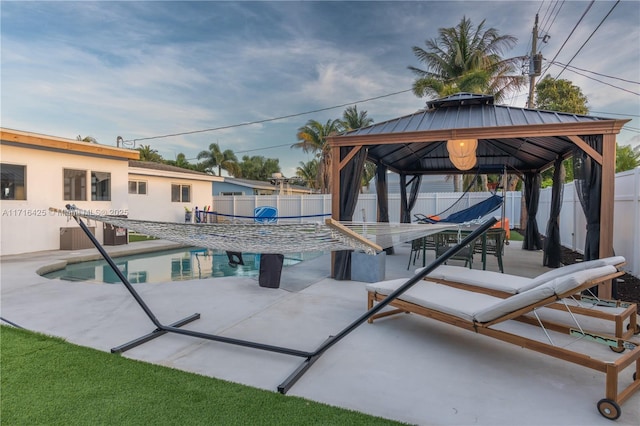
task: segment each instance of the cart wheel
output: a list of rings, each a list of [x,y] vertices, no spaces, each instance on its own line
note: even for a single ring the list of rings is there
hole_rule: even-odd
[[[635,372],[634,372],[632,377],[633,379],[633,381],[635,381],[637,377],[637,373]]]
[[[621,410],[619,406],[616,402],[609,399],[601,399],[597,404],[597,408],[601,415],[610,420],[615,420],[619,418],[621,413]]]
[[[640,324],[636,324],[636,326],[634,332],[635,335],[640,334]],[[627,324],[627,329],[628,331],[631,327],[631,324]]]
[[[625,351],[625,347],[623,346],[615,346],[617,347],[610,346],[610,348],[613,352],[617,353],[621,353]]]

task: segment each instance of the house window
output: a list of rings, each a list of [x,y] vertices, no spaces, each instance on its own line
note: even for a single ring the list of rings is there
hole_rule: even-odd
[[[147,182],[145,181],[140,181],[130,180],[128,184],[129,186],[129,191],[128,189],[129,194],[147,195]]]
[[[6,164],[0,164],[0,171],[1,177],[0,181],[1,195],[1,199],[6,200],[26,200],[25,178],[26,172],[26,166]]]
[[[64,179],[63,183],[64,191],[64,200],[81,201],[86,201],[87,197],[87,179],[86,181],[87,174],[85,170],[64,169]]]
[[[111,173],[107,172],[95,172],[91,171],[91,201],[111,201]]]
[[[220,195],[225,196],[240,196],[244,195],[244,193],[239,191],[237,192],[220,192],[219,196]]]
[[[191,196],[191,185],[171,184],[171,202],[190,202]]]

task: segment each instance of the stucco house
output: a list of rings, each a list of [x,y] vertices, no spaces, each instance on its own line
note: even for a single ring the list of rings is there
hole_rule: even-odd
[[[66,228],[79,228],[77,224],[63,216],[49,211],[50,207],[63,209],[66,204],[74,204],[80,208],[108,214],[128,214],[128,161],[140,157],[137,151],[98,144],[3,128],[0,130],[1,208],[1,254],[6,255],[60,248],[61,240],[73,232],[66,233]],[[102,241],[102,227],[93,223],[97,237]]]
[[[0,194],[1,212],[0,231],[1,239],[0,255],[7,255],[46,250],[85,248],[78,241],[86,238],[76,222],[62,215],[48,211],[50,207],[62,209],[69,203],[79,208],[109,215],[126,215],[134,218],[163,221],[185,221],[185,208],[192,210],[213,203],[211,194],[213,182],[223,180],[217,177],[161,164],[138,161],[139,151],[10,129],[0,128]],[[91,222],[91,226],[99,242],[105,243],[103,224]]]
[[[224,178],[160,163],[129,160],[128,176],[129,216],[138,219],[174,222],[185,221],[185,211],[194,211],[197,206],[200,210],[212,204],[212,188],[223,182]]]

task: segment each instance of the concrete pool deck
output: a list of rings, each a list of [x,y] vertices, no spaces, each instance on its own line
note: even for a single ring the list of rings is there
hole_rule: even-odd
[[[597,425],[614,424],[597,413],[596,402],[604,397],[604,374],[415,315],[399,315],[361,326],[323,354],[287,394],[413,424],[430,425]],[[366,283],[329,279],[329,255],[324,256],[284,269],[280,289],[261,288],[253,278],[217,278],[176,283],[134,284],[160,321],[168,324],[198,312],[202,317],[184,328],[308,351],[312,351],[366,311]],[[49,280],[36,273],[68,258],[89,260],[98,253],[94,248],[75,252],[52,251],[0,257],[1,316],[27,329],[65,338],[69,342],[106,351],[152,331],[154,326],[122,285]],[[122,354],[125,356],[272,391],[302,363],[301,358],[182,336],[167,334]],[[512,242],[505,248],[505,273],[532,277],[544,271],[541,252],[522,251],[519,242]],[[386,257],[386,279],[411,277],[414,267],[407,270],[409,245],[396,245],[396,254]],[[615,424],[636,426],[640,417],[640,394],[636,394],[622,406],[622,415]],[[111,254],[161,249],[168,243],[158,240],[106,247]],[[608,348],[595,345],[601,353],[611,353]],[[496,270],[495,259],[489,259],[489,268]],[[519,330],[522,324],[504,324]]]

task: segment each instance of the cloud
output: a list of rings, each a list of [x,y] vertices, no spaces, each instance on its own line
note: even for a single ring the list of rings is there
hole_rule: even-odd
[[[414,78],[407,65],[420,66],[410,47],[423,44],[425,39],[437,37],[437,28],[456,25],[465,14],[477,24],[486,17],[486,27],[495,27],[503,34],[514,34],[521,40],[509,55],[526,54],[534,15],[540,5],[535,2],[505,2],[503,13],[495,14],[496,3],[488,2],[218,2],[3,2],[2,27],[2,123],[9,127],[67,137],[92,135],[102,143],[114,144],[116,136],[133,139],[222,127],[262,120],[345,104],[410,89]],[[342,116],[344,106],[320,112],[274,121],[207,132],[141,141],[170,158],[183,151],[190,159],[213,142],[250,155],[281,156],[281,165],[291,171],[307,157],[302,151],[269,147],[296,143],[296,130],[310,119],[321,121]],[[571,65],[636,81],[640,66],[637,42],[638,3],[623,1]],[[567,71],[561,75],[583,88],[593,110],[639,113],[637,97]],[[409,114],[426,104],[409,92],[357,104],[377,122]],[[567,2],[550,30],[552,38],[543,51],[548,60],[555,54],[584,9],[585,3]],[[557,61],[568,61],[611,6],[612,2],[597,2]],[[510,102],[523,105],[527,93],[522,93]]]

